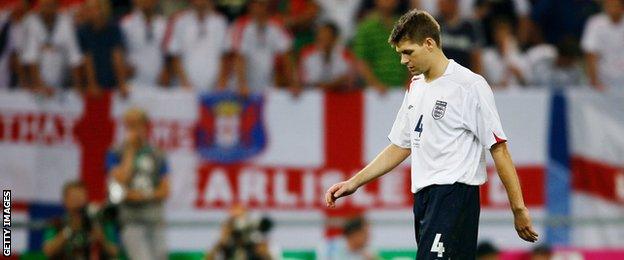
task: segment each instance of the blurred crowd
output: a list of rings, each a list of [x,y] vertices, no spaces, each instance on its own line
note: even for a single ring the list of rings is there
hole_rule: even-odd
[[[412,8],[428,10],[440,23],[443,49],[448,57],[484,76],[495,89],[510,88],[579,87],[590,86],[598,90],[624,89],[624,0],[409,0],[187,0],[7,0],[0,12],[0,88],[23,88],[46,96],[68,88],[95,96],[106,90],[115,90],[124,96],[141,89],[178,87],[198,91],[237,91],[244,95],[271,87],[287,89],[295,95],[306,89],[313,88],[342,92],[369,87],[382,93],[389,89],[405,87],[410,78],[394,50],[387,42],[392,26],[401,14]]]

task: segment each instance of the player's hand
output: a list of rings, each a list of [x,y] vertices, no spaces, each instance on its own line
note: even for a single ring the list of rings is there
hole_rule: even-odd
[[[342,197],[347,196],[353,193],[357,190],[357,186],[353,183],[349,181],[344,181],[339,183],[338,183],[329,188],[325,195],[326,205],[326,206],[331,208],[335,207],[335,202],[338,198]]]
[[[515,228],[519,236],[524,240],[530,242],[535,242],[538,238],[538,234],[534,231],[529,213],[528,209],[525,207],[518,210],[514,210],[514,222]]]

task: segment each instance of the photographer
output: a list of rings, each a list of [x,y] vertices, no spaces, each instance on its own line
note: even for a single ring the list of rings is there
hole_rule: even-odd
[[[221,260],[238,259],[261,260],[279,259],[278,255],[273,248],[270,247],[268,235],[273,226],[272,220],[267,217],[259,219],[252,219],[248,217],[243,207],[239,206],[235,206],[230,212],[230,216],[222,226],[221,235],[217,243],[206,255],[206,260]]]
[[[63,201],[66,212],[65,216],[61,219],[54,222],[52,226],[45,230],[44,235],[45,240],[43,250],[46,256],[51,259],[112,259],[116,257],[118,252],[118,248],[113,242],[114,232],[111,225],[104,225],[95,214],[91,215],[86,211],[87,201],[87,194],[85,186],[80,181],[74,181],[65,184],[63,188]]]
[[[163,204],[169,193],[168,166],[164,153],[152,146],[148,142],[148,134],[149,120],[146,113],[142,110],[137,108],[131,108],[124,113],[123,122],[125,129],[125,138],[122,144],[109,151],[106,160],[107,170],[111,178],[123,191],[120,197],[119,214],[119,219],[121,226],[121,235],[124,247],[130,259],[137,260],[149,259],[154,260],[167,259],[164,219]],[[109,200],[114,200],[109,194]]]

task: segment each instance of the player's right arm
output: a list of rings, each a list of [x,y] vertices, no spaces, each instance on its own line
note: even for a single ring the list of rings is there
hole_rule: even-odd
[[[354,193],[359,187],[387,173],[393,169],[403,161],[411,154],[411,150],[408,148],[403,148],[391,143],[381,152],[377,156],[373,161],[355,175],[348,180],[334,184],[333,186],[329,188],[325,195],[326,205],[329,207],[334,207],[337,199]]]

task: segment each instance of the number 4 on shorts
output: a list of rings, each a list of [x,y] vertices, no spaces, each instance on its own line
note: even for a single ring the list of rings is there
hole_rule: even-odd
[[[442,242],[440,242],[441,238],[441,234],[439,233],[437,233],[434,240],[431,248],[431,252],[433,252],[437,253],[437,257],[443,257],[443,254],[445,251],[444,247]]]

